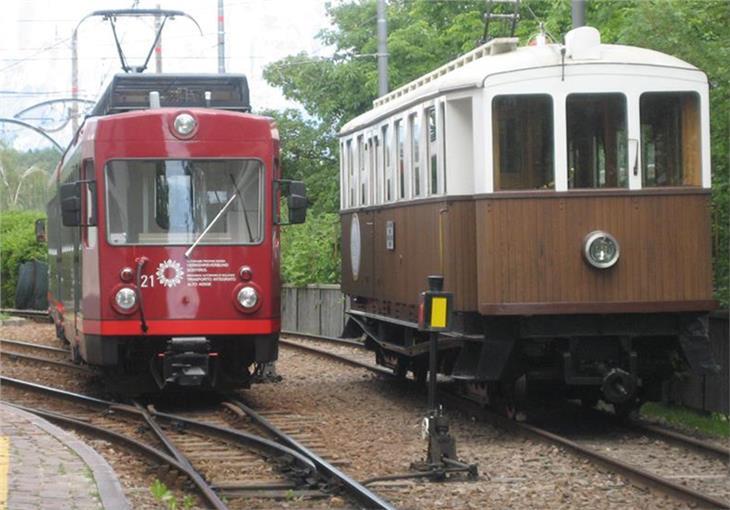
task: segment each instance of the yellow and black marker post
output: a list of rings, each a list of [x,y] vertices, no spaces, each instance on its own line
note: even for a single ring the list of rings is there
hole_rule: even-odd
[[[430,333],[428,405],[431,411],[436,411],[436,383],[438,348],[438,337],[440,332],[449,331],[451,324],[453,293],[443,292],[443,275],[430,275],[428,279],[428,291],[421,292],[419,302],[419,330]]]
[[[470,479],[478,478],[478,468],[476,464],[467,464],[458,459],[455,439],[449,434],[449,422],[441,406],[437,405],[438,339],[440,333],[451,330],[453,294],[443,291],[443,276],[439,275],[428,276],[428,290],[420,293],[418,330],[429,333],[429,375],[428,398],[429,414],[424,418],[423,429],[428,435],[429,443],[425,462],[415,464],[418,469],[428,472],[433,480],[445,480],[448,473],[467,472]]]

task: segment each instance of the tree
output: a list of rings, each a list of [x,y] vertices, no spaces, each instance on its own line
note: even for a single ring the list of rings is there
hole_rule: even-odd
[[[46,202],[46,191],[49,177],[59,158],[58,152],[52,149],[33,150],[26,152],[22,152],[6,147],[0,143],[0,194],[0,210],[4,211],[15,210],[44,210]]]

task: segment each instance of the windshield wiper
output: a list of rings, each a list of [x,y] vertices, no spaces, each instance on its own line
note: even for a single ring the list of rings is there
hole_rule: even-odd
[[[209,224],[206,227],[184,254],[185,258],[189,259],[193,251],[201,240],[216,223],[234,201],[236,197],[240,197],[242,203],[245,221],[249,236],[249,242],[253,242],[253,237],[243,197],[240,193],[239,189],[235,182],[235,180],[231,174],[229,174],[235,189],[235,192]]]

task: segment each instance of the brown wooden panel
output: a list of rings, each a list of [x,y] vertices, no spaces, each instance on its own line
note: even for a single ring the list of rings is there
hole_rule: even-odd
[[[347,294],[374,299],[376,303],[370,311],[397,316],[393,311],[399,305],[417,305],[419,293],[425,289],[427,276],[431,274],[445,274],[445,289],[455,293],[455,310],[476,310],[476,278],[474,222],[474,201],[438,201],[430,200],[397,206],[390,206],[358,211],[362,237],[365,231],[364,227],[365,221],[372,222],[372,240],[367,247],[363,236],[361,271],[357,281],[353,280],[350,258],[350,234],[352,211],[343,212],[341,216],[342,232],[342,288]],[[395,250],[386,249],[386,224],[389,220],[395,224]],[[365,280],[368,268],[372,268],[373,287],[369,288]]]
[[[476,204],[476,250],[479,307],[482,313],[555,313],[551,305],[563,303],[578,314],[583,303],[587,313],[597,303],[636,303],[637,311],[659,310],[669,302],[710,302],[712,298],[712,280],[710,254],[709,195],[705,192],[688,193],[683,191],[674,194],[663,190],[656,194],[644,193],[637,195],[628,192],[620,193],[569,196],[571,194],[480,198]],[[615,267],[605,270],[594,269],[583,260],[582,249],[584,237],[593,230],[605,230],[616,237],[621,246],[621,257]]]

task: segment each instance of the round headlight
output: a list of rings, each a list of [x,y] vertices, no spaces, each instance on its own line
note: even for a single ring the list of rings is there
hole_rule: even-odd
[[[181,113],[175,117],[173,124],[174,128],[178,135],[185,137],[191,135],[195,129],[197,124],[195,118],[191,114],[187,113]]]
[[[249,286],[245,286],[239,291],[237,295],[237,299],[240,305],[245,308],[249,309],[255,307],[258,302],[258,293],[253,287]]]
[[[602,231],[594,231],[587,235],[584,242],[584,255],[587,262],[594,267],[602,269],[608,268],[612,266],[618,261],[620,254],[620,248],[616,239],[611,235]]]
[[[136,304],[136,300],[137,298],[136,293],[132,288],[124,287],[117,291],[115,298],[115,302],[118,307],[122,310],[129,310],[133,308]]]

